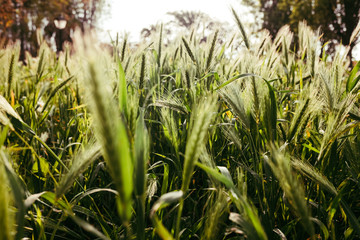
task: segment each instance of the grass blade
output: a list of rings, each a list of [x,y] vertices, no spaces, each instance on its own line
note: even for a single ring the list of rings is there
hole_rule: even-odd
[[[163,30],[163,24],[161,24],[160,29],[159,43],[158,47],[157,60],[158,67],[161,67],[161,60],[162,50],[162,46]]]
[[[357,63],[351,71],[346,83],[346,91],[349,92],[354,88],[360,79],[360,76],[355,77],[357,76],[355,75],[359,72],[360,66],[360,61],[357,62]]]
[[[94,124],[94,130],[97,140],[101,145],[101,152],[107,164],[107,167],[112,178],[116,189],[119,193],[117,200],[117,207],[119,215],[124,225],[128,228],[132,213],[133,174],[133,162],[127,128],[125,124],[125,120],[120,112],[126,112],[127,102],[127,93],[125,75],[120,61],[117,62],[119,71],[119,86],[119,106],[113,98],[113,93],[111,87],[106,83],[105,72],[107,68],[106,64],[102,64],[106,59],[99,50],[93,48],[94,39],[90,36],[85,37],[79,37],[78,42],[75,43],[79,50],[87,60],[84,64],[85,72],[84,78],[82,82],[86,94],[86,98],[89,103],[88,106],[93,118]],[[99,56],[104,58],[99,62]]]
[[[214,35],[211,45],[207,59],[206,66],[206,68],[207,72],[210,68],[211,62],[212,62],[215,49],[217,39],[219,31],[220,30],[217,30]]]
[[[201,100],[192,112],[190,121],[189,134],[187,139],[186,146],[184,164],[181,189],[186,195],[196,162],[197,162],[202,150],[205,146],[205,139],[208,129],[213,117],[216,110],[216,98],[209,96],[206,100],[204,99]],[[178,240],[179,235],[181,215],[184,202],[182,198],[179,205],[175,236]]]
[[[56,189],[56,198],[58,198],[62,196],[73,184],[76,179],[82,172],[86,170],[87,167],[101,156],[100,145],[101,144],[95,143],[90,143],[89,145],[85,146],[83,150],[79,151],[74,157],[72,161],[72,164],[67,174],[61,178],[60,182]]]
[[[144,118],[144,113],[141,109],[139,116],[137,120],[136,130],[134,144],[134,158],[135,162],[134,167],[134,180],[135,186],[134,190],[136,198],[137,207],[136,211],[137,219],[136,217],[137,227],[137,239],[145,239],[145,230],[146,226],[145,221],[145,205],[146,191],[146,187],[147,177],[146,179],[147,171],[147,163],[149,156],[149,137],[148,132],[145,125]]]
[[[189,56],[191,60],[195,63],[196,63],[196,60],[194,55],[193,52],[192,52],[190,47],[188,43],[184,37],[183,36],[182,41]]]
[[[22,239],[24,230],[25,210],[24,198],[25,196],[23,187],[21,185],[20,181],[18,177],[12,168],[9,162],[9,158],[8,157],[3,150],[0,150],[0,156],[1,164],[4,166],[7,178],[13,194],[15,204],[17,208],[16,219],[17,229],[15,237],[16,240],[18,240]]]
[[[243,25],[241,22],[239,17],[234,9],[235,8],[231,8],[232,13],[235,19],[236,23],[240,30],[243,37],[244,42],[247,49],[250,49],[250,46],[248,38]]]
[[[313,237],[315,233],[315,230],[311,221],[310,220],[311,217],[305,201],[305,195],[304,190],[302,186],[297,179],[293,174],[291,170],[290,163],[290,159],[273,146],[271,146],[271,154],[272,154],[270,159],[265,155],[266,162],[269,164],[274,174],[279,181],[279,184],[282,189],[283,190],[288,203],[293,207],[296,214],[300,217],[303,224],[304,228],[311,237]]]
[[[10,205],[11,197],[9,193],[8,186],[8,181],[5,170],[4,164],[0,161],[0,190],[2,194],[0,196],[0,230],[1,228],[0,235],[0,239],[10,239],[8,240],[14,239],[14,237],[12,233],[13,232],[14,216],[12,216],[10,209]]]
[[[14,130],[14,128],[18,130],[25,131],[32,135],[36,134],[35,133],[21,118],[18,113],[14,110],[4,97],[0,95],[0,123],[3,125],[9,125],[10,129]]]
[[[242,210],[243,209],[249,219],[250,223],[248,231],[248,234],[250,234],[258,239],[266,240],[268,239],[259,219],[254,209],[251,205],[247,200],[243,198],[239,191],[235,186],[228,171],[225,167],[218,167],[221,173],[216,170],[209,167],[198,162],[197,161],[196,165],[206,172],[209,175],[218,181],[222,183],[231,191],[233,196],[232,200],[236,203],[238,210]]]
[[[350,38],[349,45],[352,45],[350,44],[355,43],[358,38],[358,34],[360,33],[360,20],[352,33]]]
[[[11,88],[13,80],[14,72],[14,64],[15,58],[15,54],[14,52],[11,56],[10,65],[9,63],[8,78],[8,83],[7,81],[8,86],[7,97],[10,98],[11,92]]]
[[[56,86],[50,94],[47,101],[46,102],[41,112],[45,112],[44,111],[49,103],[50,101],[60,89],[73,79],[73,76],[70,77],[62,82],[57,86]]]
[[[237,80],[245,77],[251,77],[249,76],[256,77],[257,77],[257,75],[250,73],[243,73],[245,74],[241,74],[237,75],[226,81],[216,88],[215,90],[219,90],[220,89]]]
[[[127,115],[127,87],[125,73],[122,66],[121,62],[119,60],[118,64],[119,84],[119,106],[121,111],[126,115]]]
[[[170,240],[174,239],[172,235],[170,233],[164,226],[157,216],[156,212],[166,207],[175,202],[179,201],[183,196],[183,192],[181,191],[173,191],[175,192],[170,192],[163,195],[156,201],[152,208],[150,213],[150,217],[152,220],[155,227],[156,231],[161,238],[163,239]]]

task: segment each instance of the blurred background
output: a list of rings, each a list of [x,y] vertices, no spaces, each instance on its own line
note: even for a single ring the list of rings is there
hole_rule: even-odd
[[[121,0],[0,0],[0,47],[10,42],[19,41],[21,46],[20,60],[24,60],[26,51],[36,57],[39,46],[39,37],[44,38],[56,52],[62,51],[64,42],[70,42],[74,29],[79,28],[83,31],[88,28],[96,30],[102,43],[110,43],[115,39],[117,34],[122,38],[126,38],[133,43],[145,41],[158,31],[162,22],[169,41],[171,41],[171,36],[193,29],[202,33],[204,37],[199,41],[206,41],[207,35],[220,28],[224,35],[231,31],[234,25],[230,8],[233,7],[238,13],[249,34],[254,36],[263,29],[267,29],[274,38],[281,27],[286,24],[290,25],[292,31],[297,35],[298,23],[304,19],[315,30],[320,28],[323,35],[319,40],[321,44],[326,44],[327,53],[331,55],[340,43],[350,46],[349,58],[353,61],[359,60],[360,56],[359,45],[359,39],[350,42],[352,32],[356,29],[360,14],[360,0],[303,0],[299,1],[279,0],[189,0],[176,1],[156,0],[152,1],[144,0],[125,1]]]

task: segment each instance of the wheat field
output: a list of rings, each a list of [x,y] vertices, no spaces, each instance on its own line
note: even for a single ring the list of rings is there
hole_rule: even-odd
[[[248,35],[235,11],[234,18],[239,28],[233,33],[225,35],[218,31],[214,32],[205,43],[198,41],[203,37],[193,32],[179,36],[170,43],[164,44],[165,33],[160,29],[150,41],[134,47],[125,39],[116,38],[112,43],[111,50],[104,49],[93,34],[75,34],[73,46],[67,45],[59,56],[39,37],[41,46],[37,57],[26,56],[26,65],[19,61],[19,44],[0,45],[0,210],[0,239],[333,239],[360,239],[360,156],[359,63],[349,69],[346,46],[329,57],[319,42],[322,33],[313,31],[303,23],[299,23],[299,36],[295,37],[287,25],[282,28],[274,40],[265,31],[255,40]]]

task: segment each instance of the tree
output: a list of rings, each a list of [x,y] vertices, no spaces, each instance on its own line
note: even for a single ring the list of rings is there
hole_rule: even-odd
[[[209,16],[202,12],[188,11],[181,11],[177,12],[168,12],[167,15],[174,17],[170,21],[163,24],[163,31],[164,31],[169,35],[173,33],[175,28],[175,30],[184,29],[190,30],[193,28],[197,28],[200,24],[205,22],[207,21],[211,22],[211,18]],[[154,33],[158,32],[160,25],[156,25],[152,24],[150,26],[141,30],[141,34],[144,39],[145,37],[145,39],[149,37]]]
[[[211,18],[210,16],[205,13],[198,11],[177,11],[173,12],[168,12],[167,15],[174,17],[167,22],[163,24],[163,31],[168,35],[174,34],[174,35],[178,34],[182,30],[190,30],[194,29],[197,32],[203,35],[201,41],[206,41],[208,33],[213,33],[217,29],[221,29],[220,36],[225,32],[229,31],[228,27],[229,27],[227,23],[220,22]],[[147,28],[143,28],[141,31],[141,35],[144,39],[148,38],[153,34],[159,31],[160,25],[156,25],[152,24]]]
[[[85,25],[93,27],[103,6],[103,0],[0,0],[0,38],[4,38],[8,41],[13,41],[20,40],[21,50],[19,59],[24,60],[26,50],[33,55],[37,54],[38,46],[36,32],[38,28],[44,33],[45,39],[49,41],[55,34],[55,39],[58,43],[57,50],[66,41],[71,41],[70,34],[76,27],[80,27],[83,31]],[[61,15],[67,22],[66,28],[59,35],[59,29],[55,28],[54,20]]]
[[[350,38],[352,33],[355,29],[360,17],[360,1],[356,0],[244,0],[245,4],[259,10],[262,14],[262,28],[269,30],[270,34],[274,37],[280,28],[285,24],[289,24],[292,30],[297,34],[298,23],[303,20],[306,20],[308,25],[315,30],[319,28],[324,33],[321,41],[324,43],[329,41],[329,47],[330,53],[334,51],[334,47],[340,43],[350,46],[349,56],[352,58],[352,51],[358,39],[350,43]]]
[[[206,14],[202,12],[190,11],[181,11],[177,12],[168,12],[167,14],[174,17],[174,20],[170,21],[170,23],[172,23],[178,26],[179,27],[183,27],[189,30],[193,27],[195,27],[199,26],[199,24],[206,22],[211,22],[211,18]]]

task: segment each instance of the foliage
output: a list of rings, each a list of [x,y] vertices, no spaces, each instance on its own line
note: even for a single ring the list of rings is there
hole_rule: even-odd
[[[149,42],[134,49],[126,42],[115,42],[111,53],[101,47],[91,34],[77,33],[72,55],[69,46],[58,56],[43,42],[36,58],[28,57],[26,66],[19,62],[19,44],[10,45],[0,50],[0,156],[1,188],[3,192],[0,205],[2,233],[3,238],[60,239],[317,239],[356,239],[360,238],[359,209],[360,151],[359,64],[348,73],[347,52],[336,51],[331,62],[316,53],[322,50],[314,40],[320,37],[304,24],[299,25],[299,47],[295,53],[291,48],[293,36],[288,27],[282,28],[274,40],[265,32],[258,43],[252,43],[234,10],[242,48],[234,51],[234,34],[222,43],[217,42],[218,32],[214,32],[209,42],[200,42],[196,34],[183,35],[166,46],[162,42],[166,35],[161,30],[154,42]]]
[[[356,25],[359,21],[360,17],[360,1],[344,0],[336,1],[338,0],[304,0],[300,1],[278,0],[244,0],[245,4],[259,10],[262,15],[262,29],[268,29],[273,38],[275,37],[277,33],[283,25],[288,24],[295,33],[299,33],[298,23],[306,19],[308,25],[314,30],[320,29],[325,34],[321,37],[322,43],[330,42],[329,50],[332,54],[335,50],[335,46],[340,43],[350,46],[349,54],[351,58],[352,48],[356,45],[356,41],[350,42],[352,32],[356,29]]]
[[[32,0],[16,0],[12,1],[8,0],[0,0],[1,7],[0,12],[0,37],[8,41],[13,41],[20,40],[21,46],[20,59],[25,60],[25,50],[34,55],[38,52],[39,46],[37,28],[44,34],[42,38],[49,40],[55,35],[55,42],[61,46],[65,41],[71,41],[70,35],[78,26],[82,29],[87,26],[93,27],[103,6],[103,0],[68,0],[54,1]],[[55,27],[54,20],[61,16],[67,21],[67,25],[60,35],[60,30]]]

